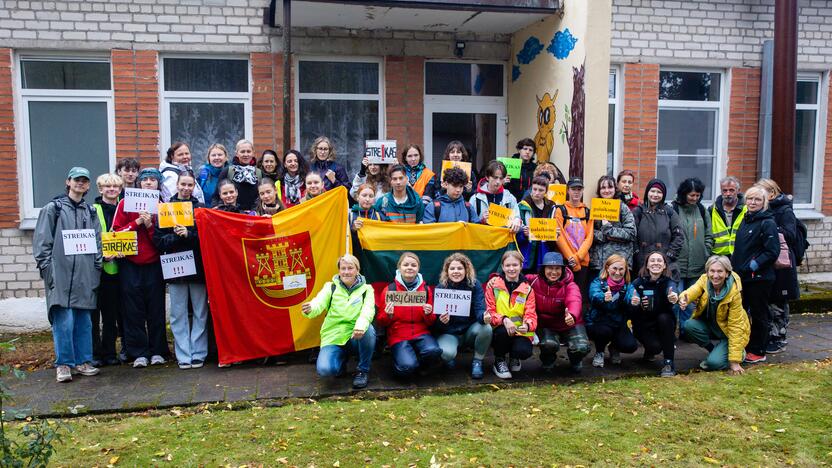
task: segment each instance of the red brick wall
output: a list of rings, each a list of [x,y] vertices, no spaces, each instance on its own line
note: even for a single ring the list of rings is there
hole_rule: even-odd
[[[118,158],[133,157],[138,158],[143,166],[158,166],[160,159],[160,119],[158,71],[158,53],[154,51],[138,51],[113,49],[111,56],[115,103],[116,154]]]
[[[423,147],[424,131],[424,58],[416,57],[386,56],[384,70],[386,109],[386,138],[396,140],[400,149],[411,142]]]
[[[631,170],[636,174],[635,191],[640,197],[644,186],[656,173],[657,130],[658,112],[659,66],[654,64],[639,64],[633,63],[624,65],[623,139],[623,163],[622,168]]]
[[[253,84],[252,93],[252,102],[253,142],[255,146],[255,151],[258,156],[266,149],[273,149],[282,157],[285,152],[293,147],[291,143],[284,146],[283,137],[283,124],[286,114],[283,107],[283,54],[252,53],[250,57]],[[290,104],[289,118],[294,122],[294,110]],[[292,141],[294,141],[294,126],[292,123],[291,130]]]
[[[829,112],[832,110],[832,80],[828,94],[827,113],[827,125],[825,151],[824,172],[822,182],[822,201],[821,209],[826,216],[832,216],[832,113]]]
[[[753,185],[757,178],[757,162],[760,102],[761,68],[733,68],[731,72],[730,103],[728,122],[728,149],[727,174],[739,177],[743,189]]]
[[[20,211],[19,206],[17,170],[18,172],[17,152],[15,140],[15,120],[13,107],[12,50],[3,47],[0,51],[0,152],[4,159],[4,164],[0,165],[0,178],[5,181],[6,186],[16,188],[12,190],[7,190],[5,195],[0,198],[0,228],[16,228],[19,220]]]

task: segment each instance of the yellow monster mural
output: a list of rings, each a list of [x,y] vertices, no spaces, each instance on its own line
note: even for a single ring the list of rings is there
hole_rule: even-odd
[[[554,145],[554,136],[553,131],[556,118],[555,102],[558,96],[559,91],[557,89],[552,97],[549,93],[545,93],[542,98],[536,97],[538,105],[537,118],[538,129],[534,139],[536,146],[537,162],[544,162],[549,161]]]

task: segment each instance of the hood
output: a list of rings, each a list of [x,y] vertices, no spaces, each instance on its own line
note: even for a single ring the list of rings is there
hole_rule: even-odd
[[[775,198],[769,201],[769,210],[776,210],[784,208],[793,209],[793,200],[791,196],[782,193]]]
[[[487,195],[496,195],[504,193],[504,186],[500,186],[496,192],[492,193],[487,190],[487,177],[484,177],[478,182],[477,193],[481,193]]]
[[[414,291],[418,290],[423,283],[424,283],[422,274],[417,272],[416,282],[415,286],[411,289],[406,286],[404,281],[399,270],[397,268],[395,275],[395,282],[403,287],[405,290]]]
[[[650,189],[654,184],[658,184],[662,191],[663,195],[660,203],[659,204],[660,206],[664,204],[667,196],[667,188],[665,183],[661,180],[657,178],[653,178],[646,184],[644,192],[643,203],[647,207],[649,203],[647,195]]]
[[[417,206],[422,203],[421,198],[418,194],[412,187],[408,185],[406,189],[407,198],[405,202],[401,203],[395,202],[392,191],[389,193],[390,197],[390,201],[394,203],[397,206],[407,209],[416,209]]]
[[[749,211],[746,212],[745,219],[749,221],[749,222],[767,219],[774,219],[774,215],[771,209],[768,209],[755,212]]]

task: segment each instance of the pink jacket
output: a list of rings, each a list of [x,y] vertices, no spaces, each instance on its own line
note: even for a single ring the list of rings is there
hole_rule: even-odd
[[[539,328],[545,328],[560,332],[568,331],[571,327],[566,325],[564,317],[566,308],[574,318],[576,324],[584,324],[581,314],[582,304],[582,298],[579,286],[573,280],[575,275],[567,268],[563,268],[563,274],[559,280],[550,285],[542,275],[526,275],[526,279],[533,289],[535,296]]]

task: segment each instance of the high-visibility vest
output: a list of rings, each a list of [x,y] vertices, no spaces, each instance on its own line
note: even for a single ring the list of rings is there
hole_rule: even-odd
[[[734,218],[731,227],[728,226],[720,215],[715,205],[711,209],[712,213],[712,227],[714,242],[714,246],[711,252],[715,255],[724,255],[729,256],[733,254],[736,235],[737,230],[745,216],[747,210],[747,206],[743,205],[741,212]]]
[[[511,294],[507,291],[503,289],[494,288],[495,302],[497,312],[508,318],[518,327],[522,325],[525,311],[526,300],[532,289],[527,283],[518,288],[518,294],[513,304],[511,302]],[[533,330],[525,333],[517,333],[517,335],[529,337],[534,335]]]
[[[422,197],[428,184],[432,181],[435,175],[430,169],[424,168],[419,178],[413,186],[413,189]]]
[[[109,230],[106,225],[106,221],[104,217],[102,205],[96,203],[92,205],[95,210],[101,227],[101,232],[108,232]],[[102,265],[104,272],[110,275],[114,275],[118,273],[118,266],[115,260],[110,261],[104,261]]]

